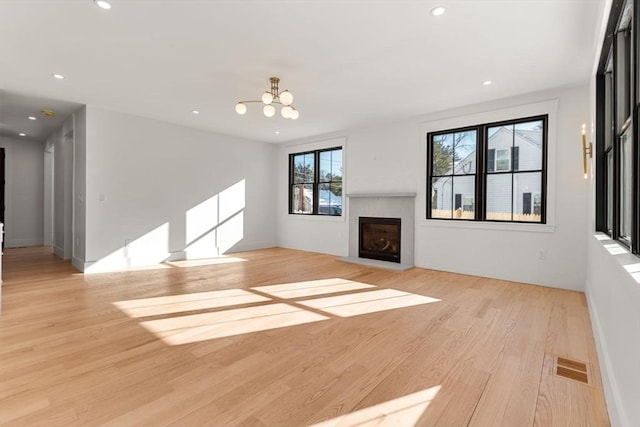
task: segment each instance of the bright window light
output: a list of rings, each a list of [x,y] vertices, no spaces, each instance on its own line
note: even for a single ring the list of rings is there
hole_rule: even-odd
[[[110,3],[104,0],[95,0],[96,5],[103,9],[108,10],[112,7]]]

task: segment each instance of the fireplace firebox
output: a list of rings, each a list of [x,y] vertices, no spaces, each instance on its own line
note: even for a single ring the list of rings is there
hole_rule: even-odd
[[[401,223],[401,218],[396,218],[359,217],[359,257],[364,258],[400,263]]]

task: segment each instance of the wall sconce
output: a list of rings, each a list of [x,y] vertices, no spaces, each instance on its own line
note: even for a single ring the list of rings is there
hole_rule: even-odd
[[[590,141],[587,145],[586,136],[586,125],[582,123],[582,132],[583,164],[583,168],[584,178],[586,179],[588,178],[587,169],[587,154],[592,159],[592,151],[593,147]]]

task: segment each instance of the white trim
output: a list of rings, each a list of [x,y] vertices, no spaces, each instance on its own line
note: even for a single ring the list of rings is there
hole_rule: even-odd
[[[85,266],[85,265],[84,261],[74,256],[73,256],[71,260],[72,266],[81,272],[84,272]]]
[[[62,259],[64,259],[64,248],[58,247],[60,246],[53,245],[53,250],[55,255]],[[85,264],[86,266],[86,263]]]
[[[42,246],[43,242],[41,238],[30,238],[26,239],[9,239],[5,240],[5,247],[8,248],[26,247],[33,246]]]
[[[333,215],[323,215],[301,214],[293,214],[287,213],[288,220],[305,221],[313,221],[336,222],[346,222],[346,217],[344,207],[343,209],[343,214],[339,216]]]
[[[484,230],[494,230],[520,232],[549,233],[554,233],[556,230],[556,226],[547,224],[536,224],[501,222],[462,220],[434,219],[423,219],[419,221],[418,225],[422,227],[471,229]]]

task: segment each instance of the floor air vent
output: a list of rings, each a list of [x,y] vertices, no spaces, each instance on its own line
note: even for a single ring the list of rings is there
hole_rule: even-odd
[[[587,364],[561,357],[557,357],[556,362],[556,375],[567,378],[588,384]]]

